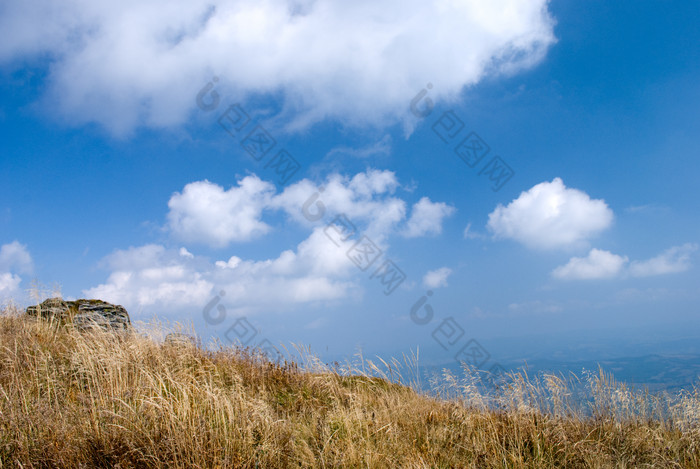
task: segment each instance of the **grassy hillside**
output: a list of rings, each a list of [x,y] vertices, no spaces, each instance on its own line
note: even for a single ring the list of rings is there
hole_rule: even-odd
[[[305,366],[269,363],[249,351],[231,348],[210,351],[187,344],[162,344],[143,334],[84,333],[6,312],[0,318],[0,467],[175,467],[224,468],[331,467],[481,468],[498,467],[700,467],[700,391],[660,398],[635,394],[603,375],[589,377],[589,388],[594,398],[586,412],[569,403],[570,391],[564,379],[552,376],[535,383],[518,374],[494,394],[486,394],[467,380],[448,374],[442,383],[442,398],[420,395],[411,389],[380,378],[330,371],[308,357]],[[377,371],[369,362],[366,369]]]

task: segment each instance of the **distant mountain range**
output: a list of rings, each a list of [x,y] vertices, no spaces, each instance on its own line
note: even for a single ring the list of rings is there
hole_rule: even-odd
[[[676,326],[668,329],[631,326],[625,329],[607,330],[603,329],[574,331],[558,334],[492,338],[478,341],[488,357],[480,369],[487,370],[498,364],[508,371],[527,370],[529,376],[544,372],[582,375],[582,370],[597,371],[599,365],[607,372],[611,373],[617,381],[638,387],[646,387],[651,391],[689,389],[695,384],[700,386],[700,337],[696,323]],[[453,358],[454,352],[441,350],[438,345],[430,344],[426,347],[421,348],[419,365],[424,376],[431,376],[445,368],[459,376],[463,375],[462,365]]]
[[[513,371],[526,370],[529,376],[534,376],[541,373],[552,373],[566,375],[573,373],[579,377],[584,370],[596,372],[599,366],[607,372],[611,373],[618,382],[624,382],[635,388],[646,388],[652,392],[663,391],[676,392],[682,389],[691,390],[694,386],[700,386],[700,354],[692,355],[665,355],[652,354],[638,357],[607,358],[600,360],[561,361],[549,359],[540,359],[499,362],[507,371]],[[457,362],[452,362],[442,365],[431,365],[421,367],[423,377],[426,378],[447,369],[459,376],[463,375],[462,367]]]
[[[599,366],[614,376],[617,381],[624,382],[637,387],[645,387],[652,391],[659,390],[675,391],[681,389],[689,389],[695,384],[700,384],[700,355],[685,355],[665,356],[653,354],[639,357],[625,357],[595,361],[590,360],[571,362],[563,362],[551,360],[535,360],[527,364],[532,372],[552,372],[580,374],[583,369],[596,371]],[[518,368],[517,364],[508,362],[506,368]]]

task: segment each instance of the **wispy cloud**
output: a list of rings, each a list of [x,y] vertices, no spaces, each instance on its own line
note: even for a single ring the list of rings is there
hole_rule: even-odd
[[[555,269],[552,274],[555,278],[569,280],[602,279],[628,276],[633,277],[643,277],[663,275],[683,272],[691,268],[691,255],[698,249],[698,245],[693,243],[687,243],[681,246],[674,246],[655,257],[644,261],[634,261],[630,263],[628,257],[619,256],[610,252],[597,249],[592,249],[586,258],[575,257],[571,258],[568,263]]]
[[[390,155],[392,150],[392,138],[388,133],[379,141],[371,145],[358,148],[349,147],[344,145],[333,148],[326,156],[330,158],[336,157],[340,155],[345,155],[361,159],[373,157]]]
[[[444,267],[434,270],[430,271],[425,274],[423,278],[423,285],[427,288],[432,288],[447,287],[448,285],[447,279],[451,275],[452,271],[450,268]]]
[[[463,238],[466,239],[485,239],[489,237],[485,234],[476,232],[472,229],[472,222],[468,223],[463,232]]]
[[[571,258],[567,264],[556,268],[552,273],[555,278],[564,279],[595,279],[610,278],[618,276],[623,270],[629,258],[616,255],[609,252],[597,249],[592,249],[586,258],[576,257]]]
[[[682,272],[688,270],[691,265],[691,254],[698,250],[698,245],[693,243],[687,243],[681,246],[676,246],[669,249],[654,258],[644,261],[638,261],[631,263],[629,271],[631,276],[642,277]]]

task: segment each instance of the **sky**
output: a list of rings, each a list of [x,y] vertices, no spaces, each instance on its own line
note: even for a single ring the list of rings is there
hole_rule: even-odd
[[[700,338],[700,217],[700,3],[679,1],[589,2],[526,0],[357,1],[297,0],[126,1],[113,4],[85,0],[0,2],[0,170],[0,303],[26,305],[59,292],[65,298],[98,298],[125,306],[134,321],[160,320],[192,324],[200,336],[280,351],[282,344],[305,344],[325,358],[343,358],[358,352],[395,357],[418,349],[428,363],[465,359],[487,368],[509,359],[579,350],[578,358],[649,352],[653,344]]]

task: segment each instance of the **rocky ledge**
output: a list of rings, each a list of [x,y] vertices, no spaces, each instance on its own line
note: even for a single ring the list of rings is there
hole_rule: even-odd
[[[123,330],[130,328],[131,324],[129,316],[125,308],[121,306],[94,299],[80,299],[73,301],[66,301],[60,298],[50,298],[37,305],[29,306],[26,310],[26,314],[44,319],[57,321],[62,324],[70,323],[80,329],[87,329],[95,327],[100,327],[104,329]]]

